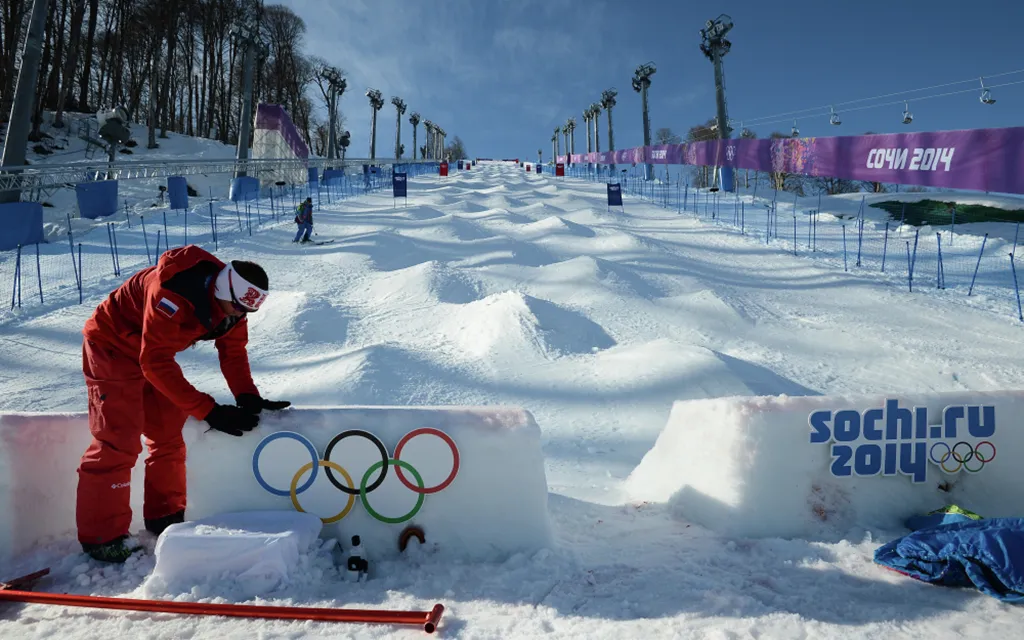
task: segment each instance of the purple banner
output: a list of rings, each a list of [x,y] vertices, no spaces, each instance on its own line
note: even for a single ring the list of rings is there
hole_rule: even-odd
[[[297,128],[291,120],[284,108],[280,105],[260,103],[257,107],[255,130],[276,131],[281,135],[297,158],[305,160],[309,158],[309,149]]]
[[[624,164],[666,164],[711,165],[878,182],[1009,193],[1024,193],[1024,127],[816,138],[743,139],[719,140],[671,145],[658,145],[608,152],[571,155],[573,163]],[[566,161],[566,156],[559,156],[558,161]]]

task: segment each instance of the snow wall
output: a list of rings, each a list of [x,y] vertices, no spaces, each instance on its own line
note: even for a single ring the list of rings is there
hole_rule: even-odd
[[[547,509],[547,487],[538,426],[529,411],[500,407],[334,407],[292,409],[276,414],[264,413],[259,428],[239,438],[209,430],[205,423],[189,419],[183,431],[188,452],[188,520],[224,513],[264,509],[294,510],[290,489],[295,479],[297,502],[308,512],[330,520],[346,507],[350,495],[335,487],[323,464],[310,482],[313,462],[327,459],[347,471],[351,484],[335,469],[333,476],[343,486],[366,484],[368,505],[383,519],[400,520],[423,500],[413,518],[393,524],[370,516],[360,495],[354,495],[351,509],[338,521],[324,524],[320,537],[346,540],[359,534],[367,551],[379,558],[397,554],[397,535],[410,523],[424,528],[427,545],[436,545],[436,553],[463,559],[497,562],[516,552],[528,553],[553,544]],[[86,414],[0,414],[0,564],[35,545],[75,538],[75,503],[78,461],[91,440]],[[141,530],[144,448],[132,476],[133,532]],[[380,483],[383,456],[404,461],[402,478],[390,464]],[[453,450],[458,450],[458,471],[452,476]],[[416,493],[407,487],[421,486],[430,492]],[[364,430],[370,434],[351,433],[339,439],[348,430]],[[279,494],[268,491],[257,478],[256,468],[262,481]],[[338,438],[329,456],[325,450]],[[435,429],[451,439],[454,448]]]
[[[625,482],[631,500],[668,503],[674,515],[728,535],[752,537],[791,537],[832,539],[865,527],[892,531],[903,528],[907,517],[923,514],[953,503],[987,517],[1024,517],[1024,391],[956,392],[884,396],[730,397],[676,402],[661,436]]]

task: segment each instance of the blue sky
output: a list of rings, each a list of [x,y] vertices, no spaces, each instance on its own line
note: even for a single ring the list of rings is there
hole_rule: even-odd
[[[369,146],[370,107],[364,95],[368,86],[382,90],[387,104],[379,113],[377,149],[393,149],[395,112],[389,98],[398,94],[409,106],[403,121],[403,140],[410,149],[408,115],[416,110],[463,140],[471,156],[536,158],[538,148],[548,160],[552,130],[574,115],[577,120],[576,152],[586,150],[582,111],[608,87],[619,91],[614,117],[616,148],[642,145],[641,97],[630,88],[633,71],[640,64],[652,60],[657,66],[650,91],[651,130],[667,126],[679,134],[714,115],[713,65],[698,50],[703,22],[725,12],[733,18],[732,51],[724,58],[730,119],[750,121],[799,110],[798,125],[803,136],[857,135],[867,131],[890,132],[1017,126],[1024,124],[1024,72],[986,79],[986,84],[1021,83],[992,90],[997,104],[981,105],[978,76],[1024,70],[1024,5],[1004,0],[890,0],[765,2],[761,0],[699,3],[682,0],[647,0],[635,3],[590,0],[281,0],[307,22],[306,52],[321,56],[345,71],[350,87],[340,102],[353,138],[350,156],[367,157]],[[915,120],[910,126],[900,123],[903,104],[849,111],[870,101],[838,107],[843,125],[828,125],[828,105],[900,92],[877,102],[909,101]],[[749,126],[763,138],[774,130],[790,132],[792,115]],[[906,91],[966,80],[961,84],[902,95]],[[926,100],[913,99],[958,90],[971,92]],[[606,115],[601,115],[602,148],[606,148]]]

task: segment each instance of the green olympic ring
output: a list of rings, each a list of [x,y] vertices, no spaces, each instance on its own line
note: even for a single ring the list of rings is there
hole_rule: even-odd
[[[421,508],[425,498],[425,492],[417,492],[417,502],[410,512],[400,517],[392,518],[379,514],[369,504],[367,493],[367,483],[372,473],[383,467],[385,461],[378,461],[368,468],[361,480],[359,494],[366,512],[379,521],[391,524],[398,524],[409,520],[415,516]],[[407,462],[393,458],[389,458],[386,463],[405,469],[413,475],[419,488],[423,489],[425,485],[421,476],[415,468]]]

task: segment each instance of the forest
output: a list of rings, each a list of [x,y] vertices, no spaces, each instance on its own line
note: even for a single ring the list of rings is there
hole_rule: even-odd
[[[244,49],[238,27],[259,23],[261,44],[256,66],[253,103],[267,102],[283,105],[315,154],[326,156],[328,76],[332,68],[325,60],[304,53],[305,22],[288,7],[251,0],[49,0],[30,141],[41,140],[44,111],[54,113],[53,126],[61,128],[68,113],[94,114],[99,110],[123,105],[132,122],[148,124],[150,148],[168,131],[235,144],[238,137]],[[0,0],[0,125],[9,118],[18,75],[19,58],[34,0]],[[343,117],[339,114],[339,132],[343,127]]]

